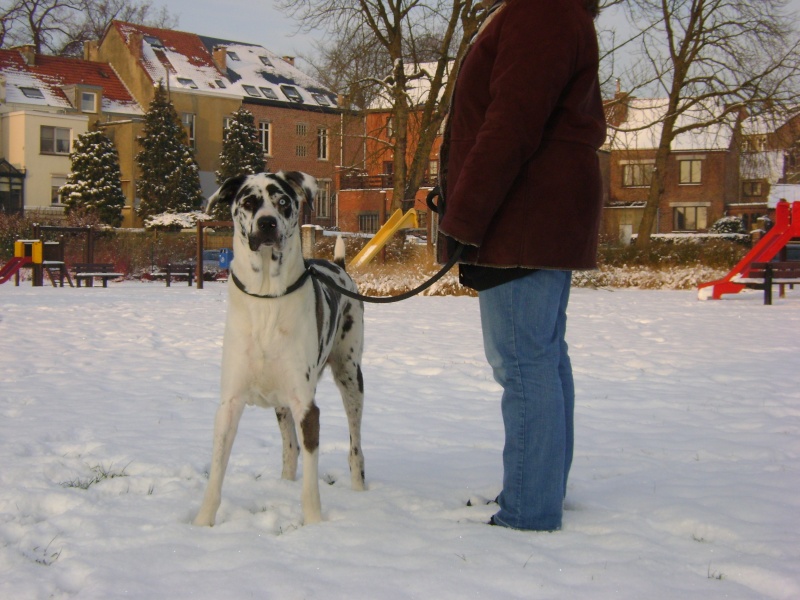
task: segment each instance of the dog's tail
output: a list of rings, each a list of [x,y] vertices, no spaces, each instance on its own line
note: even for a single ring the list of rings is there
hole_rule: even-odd
[[[345,244],[341,235],[337,236],[334,248],[334,258],[333,262],[344,270],[345,266]]]

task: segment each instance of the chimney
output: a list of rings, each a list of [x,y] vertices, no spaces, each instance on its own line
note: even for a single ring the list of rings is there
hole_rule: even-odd
[[[143,36],[140,32],[136,31],[131,33],[129,40],[129,44],[133,58],[138,61],[142,59],[142,52]]]
[[[98,54],[99,56],[99,45],[97,41],[93,40],[88,41],[84,42],[83,49],[83,54],[84,60],[88,61],[99,62]]]
[[[21,55],[27,66],[35,66],[36,62],[36,55],[35,50],[33,45],[23,45],[15,48]]]
[[[212,49],[212,58],[215,65],[222,75],[226,75],[227,71],[227,51],[225,47],[217,46]]]
[[[293,56],[283,56],[282,59],[284,61],[292,66],[295,66],[295,57]]]

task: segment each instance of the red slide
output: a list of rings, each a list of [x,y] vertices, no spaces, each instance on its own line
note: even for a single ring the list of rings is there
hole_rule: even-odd
[[[19,269],[31,262],[30,257],[14,257],[0,269],[0,284],[4,283],[10,279]]]
[[[699,299],[720,299],[723,293],[737,293],[746,287],[742,284],[736,283],[735,279],[748,276],[751,264],[755,262],[768,262],[792,239],[800,236],[800,202],[794,202],[790,205],[785,200],[781,200],[776,207],[776,223],[724,278],[716,281],[700,284],[698,292]]]

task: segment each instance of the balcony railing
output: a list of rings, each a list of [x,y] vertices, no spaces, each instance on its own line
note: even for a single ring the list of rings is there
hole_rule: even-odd
[[[359,190],[368,189],[391,189],[394,185],[394,176],[390,174],[372,175],[364,175],[342,174],[340,178],[340,189],[355,189]],[[421,183],[421,187],[433,187],[436,183],[436,178],[426,175]]]

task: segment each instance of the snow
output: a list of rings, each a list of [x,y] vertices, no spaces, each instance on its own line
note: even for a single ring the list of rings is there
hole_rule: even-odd
[[[190,526],[205,486],[217,394],[226,293],[225,284],[207,281],[205,290],[128,281],[102,288],[0,287],[0,598],[50,598],[324,598],[328,599],[485,598],[688,598],[787,599],[800,597],[800,460],[800,371],[798,367],[800,304],[796,290],[767,308],[760,292],[746,292],[717,301],[699,302],[694,291],[574,289],[568,331],[577,384],[576,456],[568,492],[563,531],[551,534],[519,532],[484,525],[496,507],[483,504],[500,490],[502,436],[498,390],[483,356],[475,297],[418,297],[397,305],[366,305],[364,449],[369,490],[360,494],[349,489],[346,424],[336,389],[327,375],[316,393],[322,412],[321,459],[323,523],[300,527],[300,483],[280,480],[280,441],[274,415],[255,407],[245,412],[228,470],[217,527],[209,529]]]

